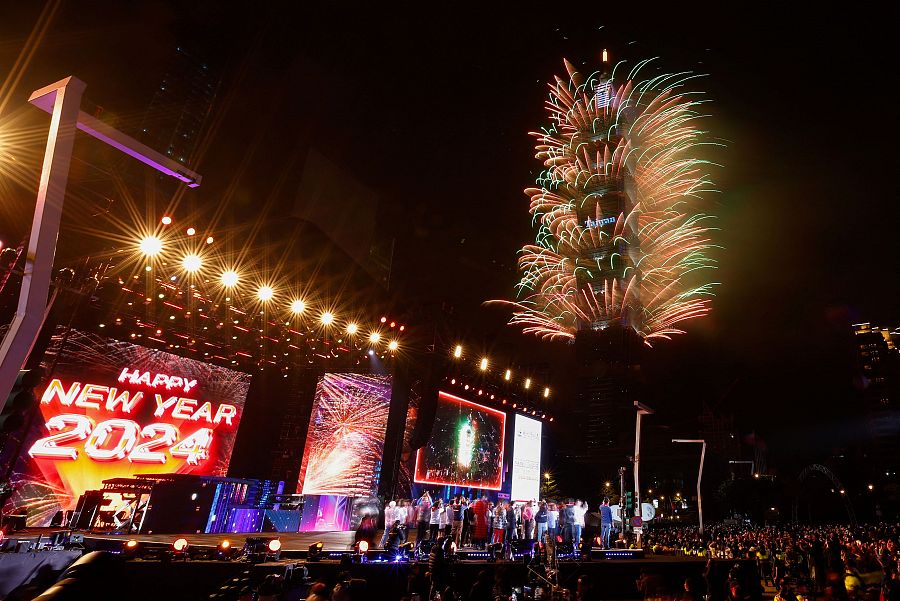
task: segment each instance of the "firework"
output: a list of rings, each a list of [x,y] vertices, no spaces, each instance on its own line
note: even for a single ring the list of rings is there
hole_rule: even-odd
[[[318,383],[301,470],[300,490],[305,494],[363,496],[376,493],[379,480],[379,464],[382,459],[391,395],[391,376],[352,374],[325,374]]]
[[[533,221],[537,229],[536,241],[522,248],[519,265],[522,276],[510,323],[545,339],[572,339],[578,331],[602,330],[616,324],[633,329],[647,343],[682,332],[679,323],[708,314],[713,283],[707,279],[715,261],[707,255],[711,247],[709,216],[698,209],[706,193],[713,189],[708,173],[711,163],[697,156],[700,147],[708,143],[699,125],[703,96],[684,88],[695,76],[689,73],[658,75],[643,79],[637,78],[649,61],[641,62],[621,81],[613,74],[594,74],[584,79],[567,60],[568,79],[555,78],[546,105],[552,124],[534,135],[537,139],[536,156],[545,166],[534,187],[527,189]]]

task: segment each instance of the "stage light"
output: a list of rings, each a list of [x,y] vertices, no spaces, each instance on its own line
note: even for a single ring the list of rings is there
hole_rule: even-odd
[[[549,387],[545,387],[543,394],[544,398],[548,398],[550,393],[550,391]]]
[[[395,351],[398,349],[399,345],[397,341],[395,340],[394,340],[389,343],[388,347],[390,351]]]
[[[169,216],[163,216],[161,220],[162,225],[170,225],[172,222],[172,218]]]
[[[238,274],[233,270],[227,270],[223,272],[220,278],[222,285],[229,288],[238,284],[239,278]]]
[[[357,333],[358,329],[358,325],[354,323],[351,323],[347,325],[346,331],[348,335],[353,335]]]
[[[531,380],[530,378],[526,378],[524,386],[526,390],[531,388]]]
[[[322,325],[327,326],[331,325],[334,321],[334,315],[330,311],[326,311],[320,316],[320,321]]]
[[[189,227],[186,231],[186,232],[188,236],[192,236],[196,234],[196,232],[195,228],[191,227]]]
[[[267,302],[271,300],[274,296],[274,289],[270,286],[264,285],[260,286],[257,292],[257,298],[263,302]]]
[[[381,317],[380,321],[382,324],[386,323],[387,319],[388,318],[384,317],[385,316]]]
[[[511,371],[512,370],[508,369],[505,372],[504,378],[507,382],[508,381],[511,379]]]
[[[324,545],[324,542],[318,541],[309,546],[308,550],[307,561],[317,561],[321,558]]]
[[[304,300],[297,299],[292,301],[290,308],[292,313],[296,315],[302,314],[306,307]]]
[[[607,63],[608,61],[608,53],[606,49],[605,48],[602,52],[601,56],[601,60],[603,63]]]
[[[212,236],[208,236],[206,240],[206,244],[209,245],[213,243],[214,242],[214,238]]]
[[[455,348],[455,349],[453,354],[454,358],[461,358],[463,350],[462,346],[458,344]]]
[[[160,253],[163,247],[162,242],[158,237],[152,235],[146,236],[139,241],[139,249],[143,255],[150,257],[154,257]]]
[[[376,332],[372,332],[369,337],[369,341],[374,344],[378,342],[379,341],[381,337],[380,333]]]
[[[874,489],[874,485],[872,484],[870,484],[867,486],[868,490],[872,491]]]
[[[173,543],[173,549],[177,552],[182,553],[186,551],[188,547],[188,541],[184,538],[177,538]]]
[[[355,545],[357,553],[361,555],[367,553],[369,549],[369,543],[365,540],[360,540]]]
[[[480,368],[482,371],[486,371],[488,367],[488,359],[486,358],[482,358],[480,362]]]
[[[189,254],[184,257],[182,261],[182,266],[187,272],[192,273],[199,271],[202,265],[202,259],[198,255],[194,254]]]
[[[276,553],[281,550],[282,545],[279,539],[273,539],[268,542],[268,550],[272,553]]]

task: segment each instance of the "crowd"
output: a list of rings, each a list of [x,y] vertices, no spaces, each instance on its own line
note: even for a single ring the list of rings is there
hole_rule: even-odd
[[[776,587],[778,591],[776,601],[799,601],[813,594],[838,599],[879,599],[883,601],[900,601],[900,525],[858,526],[778,526],[756,527],[728,525],[715,525],[701,534],[697,528],[675,528],[652,531],[645,536],[644,547],[654,553],[673,553],[720,559],[748,559],[757,561],[762,582]]]
[[[609,547],[609,539],[612,523],[612,515],[607,500],[593,513],[586,502],[575,499],[564,501],[532,501],[517,503],[505,501],[491,502],[485,497],[477,498],[455,497],[446,502],[442,499],[433,499],[426,490],[418,500],[389,501],[384,511],[384,531],[380,543],[383,548],[398,546],[406,540],[409,532],[416,531],[417,546],[427,540],[437,540],[439,536],[447,537],[457,548],[470,547],[483,549],[490,544],[501,544],[507,547],[514,540],[543,540],[545,535],[567,542],[579,543],[585,535],[589,541],[595,535],[601,536],[604,546]]]

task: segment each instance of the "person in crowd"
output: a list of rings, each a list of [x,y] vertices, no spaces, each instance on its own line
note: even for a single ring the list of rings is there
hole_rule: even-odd
[[[601,522],[601,546],[605,549],[610,549],[610,535],[613,523],[613,515],[610,506],[610,501],[608,497],[604,497],[600,510]]]
[[[405,528],[399,520],[394,520],[389,529],[387,529],[387,537],[385,543],[382,544],[382,547],[394,554],[398,553],[400,545],[404,542],[402,532]]]
[[[544,537],[548,530],[548,510],[546,501],[541,501],[535,514],[536,534],[536,540],[543,542]]]
[[[493,543],[504,543],[504,537],[506,530],[506,517],[507,513],[501,503],[498,503],[493,511]]]
[[[576,601],[600,601],[600,595],[593,578],[587,574],[583,574],[578,579],[576,587],[575,596]]]
[[[456,497],[451,507],[452,519],[452,523],[450,535],[452,541],[456,544],[457,548],[461,548],[462,539],[461,539],[466,507],[464,501],[461,497]]]

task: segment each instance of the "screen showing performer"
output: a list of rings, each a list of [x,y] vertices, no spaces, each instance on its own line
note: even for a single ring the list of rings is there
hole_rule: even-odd
[[[345,373],[341,374],[326,374],[318,381],[300,473],[298,489],[303,495],[329,495],[366,496],[375,494],[378,489],[391,396],[392,376]]]
[[[81,331],[60,329],[52,338],[42,362],[44,378],[34,390],[38,405],[18,439],[9,441],[3,451],[14,464],[12,480],[15,492],[5,509],[28,513],[28,524],[47,525],[57,512],[73,509],[83,491],[101,488],[103,480],[137,475],[179,473],[216,476],[225,476],[252,376],[237,371]]]
[[[415,482],[419,483],[470,487],[491,490],[500,490],[502,483],[502,468],[506,415],[502,412],[466,400],[444,392],[440,392],[431,436],[428,443],[416,453]]]

